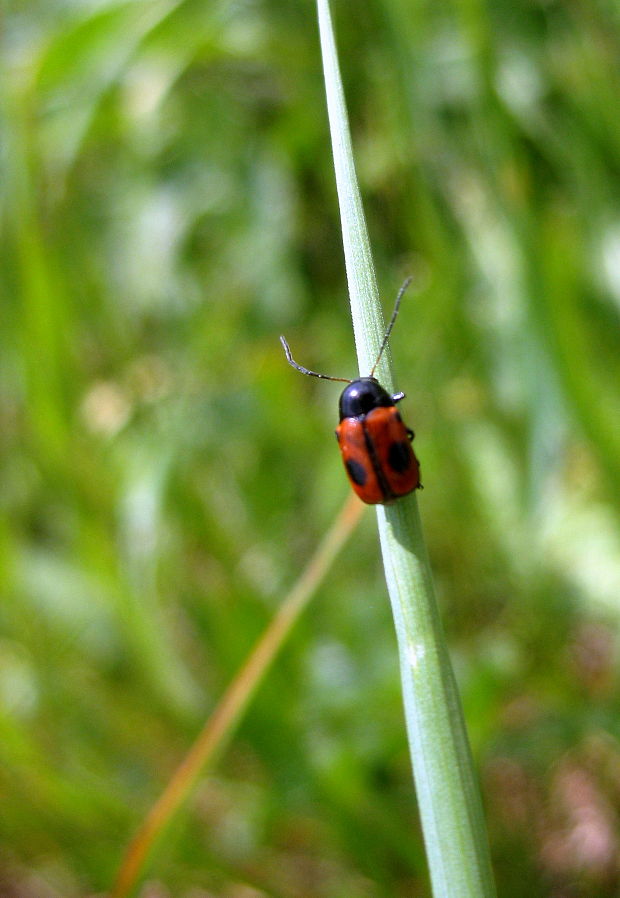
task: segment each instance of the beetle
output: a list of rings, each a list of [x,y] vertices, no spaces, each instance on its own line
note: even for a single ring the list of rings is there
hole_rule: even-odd
[[[415,433],[405,425],[396,405],[406,396],[401,392],[390,395],[374,376],[397,317],[402,297],[412,278],[408,278],[399,290],[394,309],[376,360],[369,375],[352,380],[323,374],[309,370],[295,362],[285,337],[280,337],[288,363],[302,374],[319,378],[347,383],[340,397],[339,404],[340,421],[336,433],[344,465],[352,487],[361,500],[368,504],[388,504],[422,486],[420,479],[420,465],[411,445]]]

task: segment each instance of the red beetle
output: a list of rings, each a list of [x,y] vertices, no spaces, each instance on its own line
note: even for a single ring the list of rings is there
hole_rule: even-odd
[[[396,404],[406,396],[403,392],[391,395],[382,387],[374,375],[395,322],[403,294],[412,278],[408,278],[401,288],[376,361],[369,376],[352,380],[324,375],[305,368],[294,361],[285,337],[280,337],[289,364],[305,375],[348,383],[339,400],[340,421],[336,434],[346,471],[354,491],[366,504],[390,503],[422,486],[420,480],[420,466],[411,445],[415,433],[404,425]]]

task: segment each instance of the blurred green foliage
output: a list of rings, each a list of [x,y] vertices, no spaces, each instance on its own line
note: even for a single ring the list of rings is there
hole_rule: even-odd
[[[286,366],[277,337],[283,331],[301,362],[346,377],[355,371],[313,3],[272,0],[15,1],[5,17],[3,41],[0,506],[0,894],[22,898],[69,898],[108,889],[125,845],[339,507],[348,489],[332,436],[339,388],[298,376]],[[342,67],[376,264],[388,308],[406,272],[415,276],[391,344],[427,487],[420,500],[444,616],[485,797],[500,896],[613,896],[620,887],[620,713],[617,630],[620,606],[620,16],[614,2],[371,0],[363,4],[335,3]],[[299,896],[367,898],[429,894],[399,695],[395,643],[371,511],[263,686],[234,743],[160,847],[142,896]]]

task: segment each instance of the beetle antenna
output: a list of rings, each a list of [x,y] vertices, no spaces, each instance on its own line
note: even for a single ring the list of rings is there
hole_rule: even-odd
[[[385,348],[397,317],[402,297],[412,280],[412,276],[409,276],[402,285],[397,295],[394,308],[377,357],[369,376],[373,377],[376,369],[380,361]]]
[[[350,379],[335,377],[312,371],[296,363],[293,358],[288,344],[284,336],[280,336],[280,340],[284,349],[287,361],[291,366],[303,374],[316,377],[318,378],[349,383],[353,383]]]

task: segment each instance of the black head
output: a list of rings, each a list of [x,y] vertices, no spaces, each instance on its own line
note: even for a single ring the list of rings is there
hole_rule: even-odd
[[[352,381],[342,392],[339,403],[340,420],[349,417],[359,417],[365,415],[376,407],[389,407],[394,405],[394,400],[379,383],[374,377],[364,377]]]

